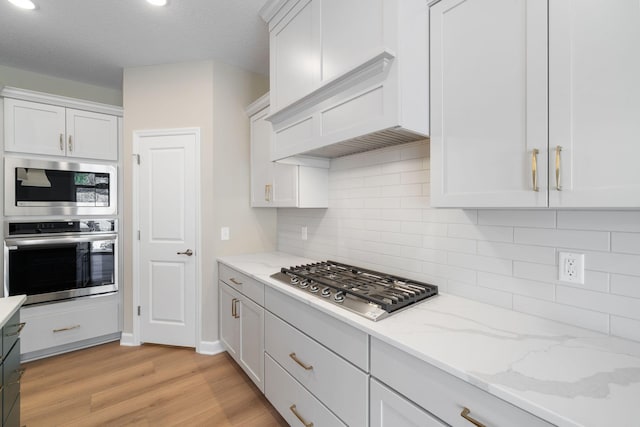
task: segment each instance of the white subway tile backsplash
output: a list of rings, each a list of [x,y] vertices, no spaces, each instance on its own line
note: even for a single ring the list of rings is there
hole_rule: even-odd
[[[474,210],[446,209],[433,209],[429,208],[424,210],[422,219],[426,222],[447,223],[470,224],[476,224],[478,221],[478,212]]]
[[[555,286],[549,283],[532,281],[513,277],[483,272],[478,272],[477,283],[480,286],[514,294],[528,296],[546,300],[553,301],[555,296]]]
[[[278,249],[316,259],[331,259],[393,274],[397,274],[438,285],[443,293],[448,292],[487,303],[627,338],[640,341],[640,211],[571,211],[548,209],[535,210],[431,209],[430,200],[428,143],[421,141],[399,146],[333,159],[329,173],[329,209],[278,209]],[[572,284],[558,281],[558,251],[585,253],[585,284]],[[300,229],[303,225],[308,227],[308,241],[301,240]]]
[[[478,224],[483,225],[497,225],[504,226],[527,227],[554,228],[556,224],[556,218],[555,211],[543,211],[537,210],[533,211],[525,210],[480,210],[478,213]]]
[[[513,300],[513,309],[517,311],[537,316],[562,322],[594,330],[604,333],[609,333],[609,315],[602,313],[561,304],[540,300],[524,296],[514,295]]]
[[[611,334],[617,336],[633,340],[640,341],[640,321],[635,320],[616,316],[611,316]]]
[[[554,248],[505,243],[485,241],[477,241],[477,254],[482,255],[495,257],[544,264],[556,264],[556,252]]]
[[[640,254],[640,233],[623,233],[615,232],[611,234],[611,248],[612,252],[617,252],[633,254]]]
[[[512,227],[487,226],[456,224],[449,224],[448,229],[448,237],[474,239],[478,240],[502,242],[513,242],[513,233],[514,231]]]
[[[514,241],[517,243],[555,247],[561,246],[567,248],[593,250],[601,250],[605,251],[609,250],[609,233],[592,231],[583,231],[548,229],[526,228],[515,228],[514,233]]]
[[[468,254],[449,252],[448,257],[448,263],[451,265],[465,268],[469,268],[478,271],[491,272],[506,275],[512,275],[512,261],[504,259]]]
[[[591,230],[634,232],[640,232],[640,211],[558,211],[557,216],[558,228],[567,229]]]
[[[632,298],[628,298],[621,296],[562,286],[558,286],[556,290],[556,301],[565,304],[620,316],[640,320],[640,299]]]
[[[610,289],[611,293],[619,295],[627,296],[636,298],[640,298],[640,277],[634,276],[628,276],[622,275],[612,274],[611,277]]]
[[[568,286],[575,286],[596,291],[607,292],[609,288],[609,274],[602,272],[585,270],[585,284],[572,284],[558,281],[558,265],[546,265],[527,262],[514,261],[514,277],[518,277],[538,281],[540,281]]]
[[[449,281],[447,285],[447,291],[452,294],[501,307],[511,309],[513,305],[513,294],[492,289],[485,288],[475,285],[470,285],[453,281]]]

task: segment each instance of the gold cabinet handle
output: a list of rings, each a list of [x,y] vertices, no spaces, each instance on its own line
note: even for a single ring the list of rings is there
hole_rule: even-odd
[[[69,135],[68,140],[68,148],[69,152],[72,152],[73,150],[73,146],[72,137],[73,136]]]
[[[298,419],[305,427],[313,427],[313,422],[308,422],[297,412],[295,403],[294,404],[290,406],[290,410]]]
[[[243,283],[238,281],[237,282],[235,278],[230,278],[230,280],[233,284],[238,285],[242,285]]]
[[[289,357],[293,360],[299,365],[306,370],[312,370],[313,368],[313,366],[311,365],[307,365],[298,359],[295,353],[291,353],[290,352]]]
[[[64,151],[64,134],[61,133],[59,139],[59,146],[61,151]]]
[[[556,190],[558,191],[562,191],[562,188],[560,182],[561,177],[560,173],[561,163],[561,155],[562,147],[558,145],[555,150],[556,154],[555,159],[555,168],[556,186]]]
[[[231,314],[233,318],[236,318],[236,311],[235,313],[236,305],[235,307],[236,298],[233,298],[231,302]]]
[[[238,310],[237,303],[241,301],[238,299],[236,299],[235,304],[235,316],[233,317],[238,318],[240,318],[240,316],[238,312]]]
[[[487,427],[482,423],[476,420],[472,417],[469,415],[471,411],[466,407],[463,407],[463,409],[461,413],[460,412],[461,417],[462,417],[477,427]]]
[[[272,201],[272,185],[270,184],[266,184],[265,187],[265,201],[269,202]]]
[[[13,385],[20,384],[21,379],[25,372],[25,369],[20,369],[15,371],[16,372],[19,374],[18,379],[15,381],[7,384],[9,387],[9,385]]]
[[[21,322],[21,323],[12,326],[18,326],[18,327],[17,331],[10,333],[4,335],[8,337],[10,336],[14,336],[19,335],[23,328],[25,327],[26,323],[27,322]]]
[[[65,331],[67,331],[80,328],[82,326],[78,324],[76,325],[57,329],[53,329],[53,333],[57,333]]]
[[[532,167],[531,165],[532,172],[532,177],[533,189],[534,193],[539,191],[538,182],[537,160],[537,155],[539,154],[539,150],[537,148],[532,150]]]

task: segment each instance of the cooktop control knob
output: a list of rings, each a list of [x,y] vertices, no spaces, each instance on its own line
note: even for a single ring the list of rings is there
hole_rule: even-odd
[[[316,284],[311,284],[309,288],[309,291],[313,293],[317,293],[319,289],[318,285]]]
[[[324,287],[321,291],[321,296],[327,298],[331,296],[331,291],[329,287]]]
[[[340,291],[336,293],[333,298],[335,302],[343,302],[345,298],[345,293],[341,291]]]
[[[299,278],[296,276],[292,276],[290,279],[291,284],[294,285],[298,284],[299,282]]]
[[[306,279],[304,279],[300,281],[299,286],[301,288],[307,288],[309,285],[309,281]]]

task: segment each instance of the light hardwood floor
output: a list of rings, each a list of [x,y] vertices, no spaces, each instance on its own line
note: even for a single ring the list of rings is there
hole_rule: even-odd
[[[24,364],[25,371],[21,384],[21,424],[28,427],[47,426],[175,426],[288,426],[250,380],[226,353],[210,356],[201,355],[190,349],[152,345],[136,347],[123,347],[116,342]]]

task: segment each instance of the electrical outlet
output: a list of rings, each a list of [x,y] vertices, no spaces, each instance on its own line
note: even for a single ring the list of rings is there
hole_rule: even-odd
[[[221,227],[221,232],[220,236],[221,240],[225,241],[230,239],[230,232],[229,227]]]
[[[559,252],[559,273],[558,280],[570,283],[584,284],[584,254],[569,253],[565,252]]]
[[[307,232],[307,226],[302,226],[301,229],[301,239],[304,241],[306,241],[308,237]]]

